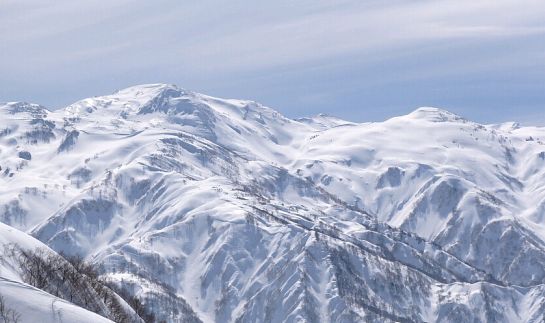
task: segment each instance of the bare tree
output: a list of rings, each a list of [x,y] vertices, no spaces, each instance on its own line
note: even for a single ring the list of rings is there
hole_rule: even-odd
[[[30,250],[23,250],[14,247],[11,254],[18,262],[24,281],[53,295],[71,302],[86,309],[120,323],[145,322],[155,322],[154,316],[139,299],[109,283],[100,277],[100,268],[86,261],[80,257],[58,255],[42,249]],[[127,310],[121,299],[124,299],[127,304],[132,307],[133,311]]]
[[[4,297],[0,294],[0,323],[16,323],[20,322],[20,317],[21,315],[13,309],[7,307]]]

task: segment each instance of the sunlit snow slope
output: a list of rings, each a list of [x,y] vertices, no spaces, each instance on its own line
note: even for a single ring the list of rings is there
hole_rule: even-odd
[[[0,295],[3,297],[6,307],[16,312],[18,315],[19,322],[37,322],[50,323],[62,322],[93,323],[112,322],[103,317],[79,307],[36,288],[24,283],[21,274],[19,266],[11,257],[8,250],[14,245],[29,250],[34,250],[38,248],[55,253],[40,242],[24,233],[19,231],[4,224],[0,223]]]
[[[323,115],[294,120],[252,101],[219,99],[162,84],[134,86],[107,96],[86,99],[54,112],[37,105],[19,102],[0,104],[0,221],[31,234],[56,251],[79,255],[104,266],[105,276],[131,289],[159,318],[172,322],[390,322],[542,322],[545,318],[545,143],[545,128],[520,127],[515,124],[481,125],[440,109],[421,108],[408,115],[377,123],[354,123]]]

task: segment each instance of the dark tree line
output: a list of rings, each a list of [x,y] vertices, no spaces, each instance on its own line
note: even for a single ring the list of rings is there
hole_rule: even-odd
[[[96,313],[118,323],[149,322],[156,322],[153,314],[149,312],[141,301],[127,290],[114,284],[110,284],[102,278],[98,267],[84,260],[80,257],[64,257],[42,249],[30,250],[23,250],[13,246],[10,255],[17,260],[24,281],[33,286],[88,310]],[[126,308],[125,301],[133,310]]]

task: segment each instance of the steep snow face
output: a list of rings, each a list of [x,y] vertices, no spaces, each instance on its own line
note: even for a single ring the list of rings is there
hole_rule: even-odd
[[[105,267],[107,277],[131,289],[160,319],[213,322],[356,321],[516,321],[539,322],[545,312],[542,287],[545,280],[544,176],[545,152],[545,129],[478,124],[437,108],[421,108],[408,115],[377,123],[358,124],[323,115],[293,120],[253,101],[220,99],[180,89],[172,85],[154,84],[132,87],[107,96],[84,99],[60,111],[50,112],[36,105],[9,103],[0,108],[0,168],[0,221],[29,232],[55,250],[82,256]]]

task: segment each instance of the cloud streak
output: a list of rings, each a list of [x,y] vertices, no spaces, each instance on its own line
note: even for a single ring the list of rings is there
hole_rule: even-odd
[[[449,94],[437,99],[435,94],[449,88],[458,89],[459,75],[467,75],[467,81],[479,88],[509,77],[514,87],[520,90],[520,83],[531,82],[543,83],[545,64],[540,58],[545,51],[545,4],[534,0],[514,1],[454,1],[450,0],[428,1],[288,1],[260,2],[207,0],[196,2],[168,0],[107,2],[94,0],[68,1],[0,1],[0,100],[31,99],[54,106],[65,105],[78,98],[137,83],[168,82],[218,95],[241,96],[261,100],[288,114],[309,114],[334,111],[345,117],[380,119],[415,107],[410,105],[431,100],[448,107],[458,102]],[[403,90],[409,87],[414,93],[403,108],[389,93]],[[495,100],[469,91],[466,103],[471,105]],[[536,98],[529,106],[535,110],[543,97],[533,93],[535,87],[528,87],[526,94]],[[354,97],[371,91],[373,95],[358,100],[335,96]],[[431,90],[428,84],[443,84],[441,89]],[[486,73],[497,79],[485,79]],[[429,87],[417,87],[416,81]]]

